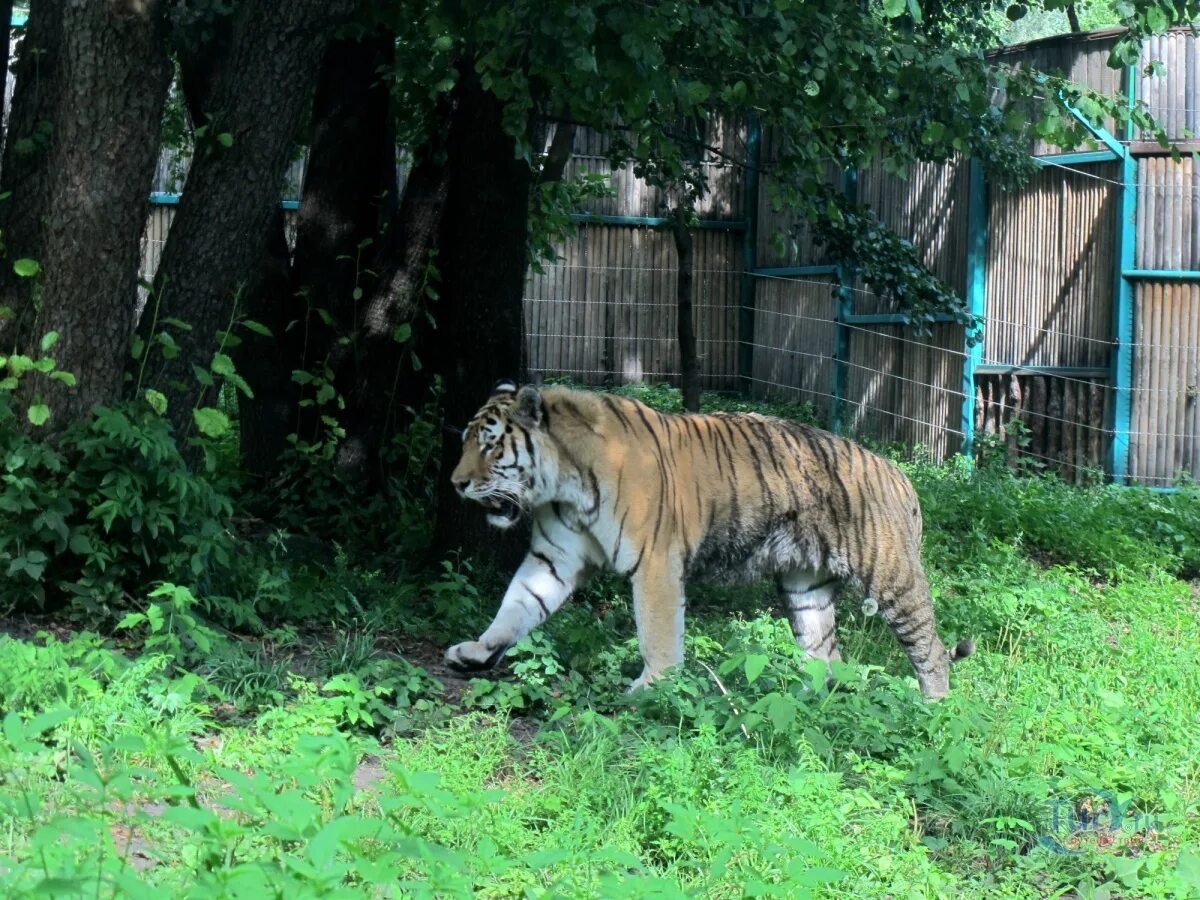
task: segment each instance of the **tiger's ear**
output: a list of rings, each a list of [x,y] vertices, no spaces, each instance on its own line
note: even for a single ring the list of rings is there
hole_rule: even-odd
[[[518,389],[515,381],[511,379],[502,379],[493,386],[490,397],[506,393],[515,393]]]
[[[532,385],[527,385],[518,390],[515,406],[515,419],[520,426],[531,429],[538,427],[544,419],[544,409],[540,391]]]

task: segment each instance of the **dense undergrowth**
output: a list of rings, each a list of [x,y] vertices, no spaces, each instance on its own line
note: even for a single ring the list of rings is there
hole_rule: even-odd
[[[479,896],[1200,897],[1200,493],[1068,486],[1048,477],[1017,477],[1001,466],[907,464],[926,512],[925,554],[944,638],[975,637],[979,651],[954,669],[950,699],[925,706],[898,643],[853,595],[839,601],[839,642],[848,661],[826,674],[803,660],[766,587],[691,591],[687,663],[673,681],[630,698],[622,690],[640,668],[626,584],[604,576],[512,653],[499,677],[459,683],[429,663],[446,644],[476,635],[495,609],[497,586],[456,559],[422,575],[402,564],[419,546],[435,428],[427,424],[411,432],[393,491],[356,502],[313,461],[298,461],[292,491],[266,521],[212,446],[213,472],[192,476],[153,420],[134,409],[109,411],[51,451],[13,433],[5,437],[0,549],[7,567],[8,636],[0,636],[0,894],[7,896]],[[641,388],[641,397],[671,410],[676,392]],[[811,409],[772,407],[773,412],[811,419]]]

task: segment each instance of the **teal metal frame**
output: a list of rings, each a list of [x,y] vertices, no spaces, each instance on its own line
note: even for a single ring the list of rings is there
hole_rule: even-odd
[[[178,206],[182,195],[177,193],[159,192],[152,192],[149,196],[149,201],[152,205],[169,206]],[[281,207],[286,210],[298,210],[301,202],[297,199],[284,199],[280,201]]]
[[[1128,268],[1122,271],[1123,278],[1131,281],[1148,280],[1186,281],[1200,281],[1200,270],[1161,270]]]
[[[654,217],[584,213],[571,213],[570,218],[572,222],[579,224],[621,225],[628,226],[657,228],[669,225],[673,221],[665,217]],[[693,226],[701,230],[742,231],[749,227],[746,220],[700,220]]]
[[[1113,347],[1110,357],[1110,384],[1113,391],[1109,427],[1111,434],[1107,469],[1115,484],[1127,484],[1129,473],[1129,436],[1132,412],[1131,398],[1135,315],[1133,280],[1125,274],[1134,268],[1136,239],[1137,163],[1129,149],[1117,144],[1122,151],[1121,170],[1122,185],[1116,233],[1113,311]],[[1135,66],[1126,66],[1126,101],[1131,111],[1136,105],[1137,70]],[[1132,141],[1134,135],[1133,124],[1129,121],[1126,127],[1126,139]]]
[[[969,175],[968,233],[966,285],[968,313],[984,320],[986,306],[986,278],[988,214],[988,197],[986,181],[981,164],[976,160],[971,160]],[[962,386],[963,398],[960,425],[962,435],[961,454],[971,459],[974,453],[975,427],[975,377],[983,357],[983,336],[981,335],[972,347],[964,341],[965,353],[963,365]]]

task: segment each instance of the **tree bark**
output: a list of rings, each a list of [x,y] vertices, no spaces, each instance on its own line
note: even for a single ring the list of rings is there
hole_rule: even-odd
[[[1082,29],[1075,3],[1071,2],[1066,5],[1066,12],[1071,33],[1079,33]]]
[[[448,172],[436,153],[431,152],[411,171],[397,217],[375,263],[379,280],[372,295],[362,305],[358,323],[358,355],[346,395],[345,436],[336,456],[340,471],[381,485],[387,474],[382,459],[388,441],[411,419],[407,408],[418,409],[429,396],[432,372],[422,364],[418,370],[413,362],[415,355],[429,344],[430,333],[425,286],[432,286],[429,270],[430,258],[437,245],[448,189]],[[397,337],[397,327],[408,324],[408,338],[400,342]]]
[[[338,23],[352,9],[352,0],[264,0],[236,6],[229,23],[229,42],[205,96],[206,131],[197,148],[155,280],[155,290],[138,329],[149,345],[155,326],[169,316],[187,323],[192,329],[176,335],[180,353],[157,361],[147,372],[152,384],[169,397],[169,414],[181,439],[193,432],[192,409],[202,403],[203,390],[193,370],[207,370],[221,344],[221,333],[244,309],[245,298],[253,292],[280,198],[281,185],[301,117],[311,102],[322,55]]]
[[[252,317],[272,328],[273,339],[255,338],[244,346],[255,398],[240,398],[243,464],[250,473],[267,474],[275,471],[287,434],[294,432],[308,442],[319,438],[322,428],[321,415],[333,411],[328,405],[300,408],[301,389],[291,381],[292,370],[315,371],[328,365],[335,374],[338,393],[348,392],[359,351],[357,312],[376,288],[375,256],[396,205],[395,139],[389,90],[377,71],[392,60],[393,38],[381,33],[360,41],[346,39],[332,42],[324,53],[313,99],[313,130],[297,226],[294,262],[284,286],[256,293]],[[265,351],[276,360],[274,365],[257,365],[252,358]],[[272,339],[276,347],[264,347]]]
[[[457,103],[448,143],[450,174],[438,254],[442,279],[437,352],[444,389],[444,422],[460,429],[485,401],[498,378],[520,376],[523,341],[523,295],[527,264],[528,212],[532,173],[527,163],[517,157],[514,139],[502,128],[503,103],[482,88],[471,64],[462,64],[456,94]],[[487,526],[482,509],[461,501],[447,478],[462,451],[459,442],[450,438],[443,441],[437,501],[437,520],[431,552],[440,556],[464,547],[486,564],[504,568],[520,555],[524,542],[512,531],[500,533]]]
[[[43,378],[29,387],[50,405],[55,429],[88,414],[96,403],[109,403],[120,397],[135,309],[139,246],[156,158],[161,117],[171,72],[155,0],[97,3],[90,0],[42,0],[32,5],[20,59],[0,187],[13,193],[0,207],[0,218],[10,262],[0,268],[0,302],[18,314],[0,328],[0,341],[35,354],[42,335],[55,330],[60,338],[49,354],[78,380],[74,388]],[[17,278],[11,260],[36,259],[41,269],[36,278]]]
[[[687,224],[684,207],[680,207],[673,218],[672,233],[677,253],[677,336],[681,369],[681,383],[684,409],[690,412],[698,412],[700,405],[700,386],[699,367],[693,317],[693,237]]]
[[[238,372],[252,389],[253,397],[239,394],[239,449],[243,472],[253,476],[267,476],[277,471],[279,460],[288,447],[288,435],[296,430],[298,387],[291,379],[291,372],[300,366],[298,353],[294,349],[295,339],[289,326],[296,314],[296,297],[292,285],[290,252],[286,241],[284,213],[276,204],[256,280],[257,288],[247,299],[247,317],[267,327],[271,334],[266,336],[247,330],[240,335],[243,342],[234,355]]]

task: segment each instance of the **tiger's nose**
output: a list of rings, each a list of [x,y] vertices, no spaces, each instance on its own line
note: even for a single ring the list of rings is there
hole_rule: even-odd
[[[460,495],[465,495],[466,490],[470,487],[471,481],[469,480],[460,480],[454,482],[454,487]]]

